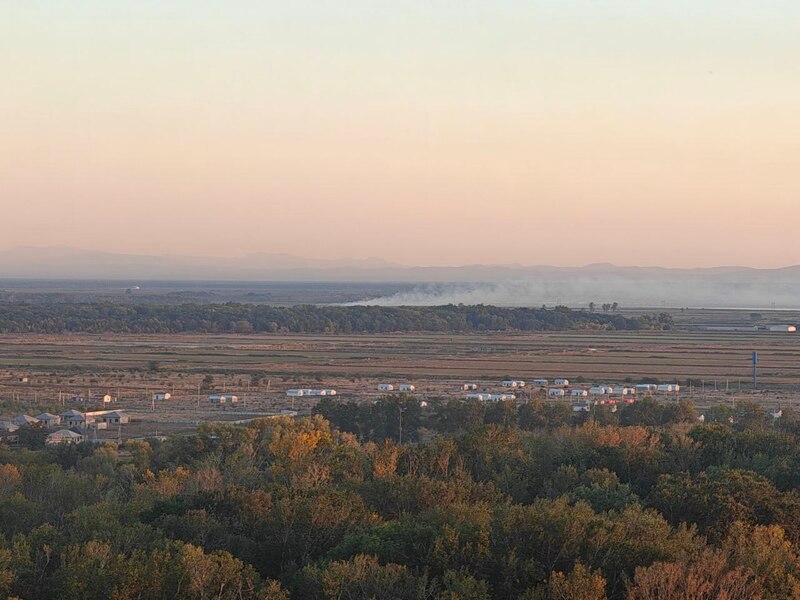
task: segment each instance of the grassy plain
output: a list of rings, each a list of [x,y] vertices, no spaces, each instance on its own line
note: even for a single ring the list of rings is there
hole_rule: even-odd
[[[253,373],[261,373],[275,385],[335,383],[355,390],[377,380],[410,381],[433,388],[469,381],[490,385],[503,377],[554,377],[583,378],[586,383],[637,381],[647,376],[667,381],[692,379],[731,384],[751,380],[751,351],[758,351],[760,382],[768,388],[800,389],[800,339],[796,335],[761,332],[674,331],[670,332],[579,332],[461,335],[427,334],[349,335],[37,335],[3,336],[0,346],[0,393],[10,389],[52,391],[52,385],[105,388],[138,389],[176,386],[180,392],[190,392],[205,374],[214,374],[216,382],[233,387]],[[31,375],[30,384],[20,386],[15,380],[20,376]]]
[[[69,397],[109,394],[118,399],[114,407],[130,409],[135,420],[126,430],[126,436],[195,429],[197,421],[234,420],[283,409],[309,410],[314,399],[290,400],[284,393],[290,387],[334,387],[342,400],[368,401],[378,397],[377,382],[415,383],[418,395],[430,398],[463,396],[457,387],[464,382],[476,382],[482,390],[497,391],[503,378],[566,377],[578,384],[636,382],[647,377],[684,383],[688,378],[702,383],[682,391],[700,405],[754,398],[771,406],[800,403],[800,336],[789,334],[758,332],[711,332],[696,329],[665,332],[576,332],[462,335],[426,334],[351,335],[4,335],[0,344],[0,400],[5,406],[3,413],[70,406]],[[236,392],[243,399],[236,408],[211,407],[206,397],[211,392]],[[751,391],[751,351],[759,351],[759,392]],[[150,397],[154,391],[170,391],[174,398],[153,408]],[[538,391],[528,388],[517,396],[523,400]],[[88,402],[85,408],[101,408]]]

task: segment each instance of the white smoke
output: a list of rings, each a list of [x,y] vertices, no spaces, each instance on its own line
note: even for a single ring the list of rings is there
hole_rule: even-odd
[[[570,272],[557,272],[531,278],[500,282],[421,284],[410,290],[355,303],[361,305],[394,306],[423,306],[453,304],[486,304],[500,306],[531,306],[562,304],[573,307],[587,307],[592,301],[600,308],[601,304],[615,302],[628,307],[766,308],[800,308],[800,278],[792,275],[766,280],[759,271],[748,272],[718,271],[705,273],[693,271],[653,273],[652,270],[629,272],[607,272],[587,274],[575,270]]]

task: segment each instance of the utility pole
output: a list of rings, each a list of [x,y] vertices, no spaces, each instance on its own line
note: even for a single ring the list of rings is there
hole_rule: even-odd
[[[399,409],[399,445],[402,445],[402,415],[405,409],[401,406]]]

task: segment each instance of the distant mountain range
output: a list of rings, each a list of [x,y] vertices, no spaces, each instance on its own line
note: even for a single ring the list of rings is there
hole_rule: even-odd
[[[215,280],[305,280],[309,274],[336,274],[322,279],[338,280],[349,272],[372,271],[395,268],[400,266],[377,258],[359,259],[317,259],[300,257],[287,254],[256,253],[237,258],[204,256],[162,255],[148,255],[92,251],[66,246],[33,247],[27,246],[0,251],[0,278],[47,279],[70,279]]]
[[[771,269],[728,267],[684,269],[651,267],[620,267],[609,264],[596,264],[580,267],[527,266],[519,265],[470,265],[451,267],[404,266],[379,259],[312,259],[283,254],[255,253],[240,258],[196,257],[173,255],[144,255],[89,251],[70,247],[20,247],[0,252],[0,279],[82,279],[204,281],[247,281],[390,282],[419,284],[411,290],[375,300],[377,304],[435,304],[448,303],[512,305],[564,304],[585,306],[589,302],[617,301],[628,305],[653,306],[785,307],[800,308],[800,266]]]

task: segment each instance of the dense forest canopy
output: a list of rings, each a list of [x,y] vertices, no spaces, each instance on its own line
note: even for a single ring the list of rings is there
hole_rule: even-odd
[[[323,403],[312,417],[264,419],[244,425],[204,424],[195,435],[126,443],[119,447],[84,444],[44,448],[42,432],[30,428],[19,449],[0,448],[0,595],[35,600],[70,598],[108,599],[417,600],[667,600],[672,599],[781,600],[800,596],[800,416],[789,409],[777,422],[756,404],[715,408],[701,425],[691,402],[664,404],[647,399],[614,412],[604,406],[591,413],[573,413],[565,403],[493,404],[455,401],[423,407],[415,397],[390,396],[370,405]],[[405,444],[397,444],[401,408]]]
[[[0,302],[0,333],[79,333],[366,333],[415,332],[547,331],[587,329],[628,330],[671,328],[672,319],[668,314],[652,315],[630,318],[617,314],[572,311],[566,307],[544,308],[510,308],[482,305],[469,306],[453,305],[422,307],[330,306],[301,305],[290,307],[232,303],[218,304],[149,305],[116,303],[32,303]]]

